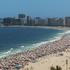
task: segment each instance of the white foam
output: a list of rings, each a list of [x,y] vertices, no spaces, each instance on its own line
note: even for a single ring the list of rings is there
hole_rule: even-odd
[[[27,48],[35,48],[40,46],[40,45],[52,42],[56,41],[61,39],[62,37],[63,36],[67,34],[70,34],[70,30],[66,31],[65,31],[61,33],[56,34],[54,37],[47,41],[39,42],[40,43],[35,43],[31,45],[27,46]],[[12,47],[9,51],[1,52],[0,54],[0,58],[8,56],[12,54],[18,53],[23,51],[23,50],[25,46],[23,45],[21,46],[20,47],[20,48],[14,50]]]
[[[12,48],[8,51],[0,52],[0,58],[5,57],[11,54],[12,54],[13,48]]]
[[[21,48],[15,49],[11,48],[10,50],[2,52],[0,52],[0,58],[8,56],[14,54],[22,52],[22,49]]]
[[[61,33],[58,33],[52,38],[48,41],[44,41],[39,43],[36,43],[31,46],[35,47],[39,47],[41,45],[45,44],[56,41],[60,40],[64,35],[69,34],[70,34],[70,30],[68,30]]]
[[[24,48],[24,46],[19,46],[22,48]]]

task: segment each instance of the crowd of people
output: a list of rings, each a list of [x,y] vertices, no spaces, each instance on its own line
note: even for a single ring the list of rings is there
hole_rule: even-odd
[[[26,52],[23,52],[11,55],[7,57],[1,58],[0,61],[0,70],[12,70],[19,69],[19,70],[23,69],[24,70],[25,65],[28,65],[29,62],[33,62],[33,63],[37,61],[35,60],[41,57],[45,56],[59,52],[65,51],[67,48],[70,48],[70,36],[68,35],[64,35],[66,36],[63,36],[60,40],[46,44],[44,44],[34,49],[25,51]]]

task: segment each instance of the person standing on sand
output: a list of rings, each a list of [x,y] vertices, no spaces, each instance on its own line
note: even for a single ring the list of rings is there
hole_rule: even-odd
[[[68,60],[66,58],[66,70],[68,70]]]
[[[0,63],[0,70],[2,70],[2,65]]]

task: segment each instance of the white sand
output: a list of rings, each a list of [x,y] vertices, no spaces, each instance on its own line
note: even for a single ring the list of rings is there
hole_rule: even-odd
[[[57,65],[62,67],[62,70],[66,70],[66,60],[68,60],[68,70],[70,70],[70,49],[68,49],[64,52],[61,52],[56,54],[52,54],[48,56],[43,57],[39,59],[38,60],[37,62],[33,63],[28,63],[30,64],[26,66],[24,70],[50,70],[50,67],[53,66],[55,67]],[[63,56],[59,55],[62,54],[63,54]]]

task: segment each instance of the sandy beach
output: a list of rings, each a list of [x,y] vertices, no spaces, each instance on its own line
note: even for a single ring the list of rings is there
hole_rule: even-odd
[[[67,50],[63,52],[59,52],[56,54],[52,54],[41,58],[37,59],[37,62],[33,63],[29,63],[29,65],[25,66],[24,70],[28,70],[26,69],[31,70],[50,70],[51,66],[55,67],[55,69],[57,65],[61,67],[63,69],[61,70],[66,70],[66,60],[68,60],[68,68],[67,66],[68,70],[70,70],[70,49],[67,49]]]
[[[52,66],[54,66],[58,65],[64,68],[64,70],[65,70],[65,60],[68,59],[69,61],[70,55],[70,49],[69,51],[70,47],[70,35],[66,35],[64,36],[60,39],[60,40],[46,44],[44,44],[40,46],[37,48],[23,52],[12,55],[4,58],[0,59],[0,70],[13,70],[17,69],[22,70],[47,70],[45,69],[50,70],[50,66],[54,65]]]
[[[27,70],[28,69],[28,70],[50,70],[51,67],[52,66],[56,68],[57,65],[60,66],[62,68],[62,70],[66,70],[67,67],[67,70],[70,70],[70,45],[68,43],[67,44],[64,43],[64,45],[67,45],[67,48],[64,50],[60,52],[54,53],[54,54],[53,53],[47,56],[45,56],[38,59],[37,59],[37,62],[33,63],[31,62],[29,64],[25,66],[24,70]],[[66,66],[66,59],[68,61],[68,65]],[[70,38],[70,36],[68,35],[68,38]],[[66,41],[67,37],[65,38],[65,41]],[[61,44],[63,43],[63,39],[62,39],[62,43]],[[70,41],[70,39],[68,39]],[[61,47],[62,45],[60,45]],[[60,41],[60,40],[59,41]],[[58,42],[58,41],[57,41]],[[58,43],[59,44],[59,43]],[[58,46],[57,46],[58,47]]]

